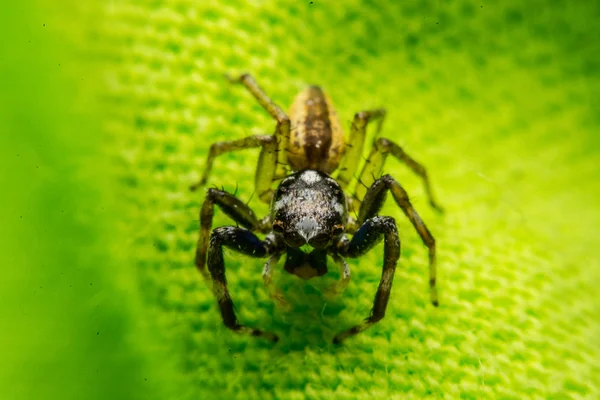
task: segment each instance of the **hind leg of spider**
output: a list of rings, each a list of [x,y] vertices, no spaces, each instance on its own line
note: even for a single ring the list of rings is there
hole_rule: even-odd
[[[211,147],[201,180],[189,188],[193,191],[202,186],[207,182],[215,158],[222,154],[241,150],[260,147],[261,151],[257,165],[255,176],[255,186],[260,199],[269,203],[272,191],[271,186],[274,177],[278,151],[276,137],[269,135],[255,135],[238,140],[214,143]]]
[[[376,215],[384,204],[388,191],[392,193],[394,200],[408,218],[429,251],[429,285],[431,302],[434,306],[438,306],[438,297],[436,285],[436,243],[434,238],[414,208],[410,201],[407,193],[404,189],[394,178],[389,175],[385,175],[374,182],[365,195],[358,214],[358,224]]]
[[[227,247],[237,252],[253,257],[262,258],[268,256],[274,251],[281,251],[273,249],[273,244],[267,240],[262,241],[251,232],[245,229],[230,226],[216,228],[211,235],[210,244],[208,254],[208,267],[213,284],[213,292],[217,300],[224,325],[228,328],[237,333],[260,337],[274,342],[278,342],[278,337],[274,334],[257,329],[248,327],[239,323],[236,316],[232,299],[228,290],[226,276],[225,266],[223,256],[223,247]]]
[[[209,278],[205,265],[210,233],[214,212],[214,204],[218,205],[221,210],[238,224],[249,230],[254,231],[265,232],[269,230],[268,221],[263,219],[259,221],[252,209],[232,194],[217,189],[211,188],[207,190],[206,197],[200,211],[200,226],[195,261],[197,268],[205,278]]]
[[[226,78],[232,83],[236,83],[243,84],[246,88],[255,98],[259,103],[277,122],[275,136],[281,150],[278,155],[278,166],[276,176],[283,176],[287,175],[285,168],[287,164],[287,152],[290,135],[290,119],[284,111],[268,96],[251,75],[246,73],[234,78],[226,74]]]
[[[376,216],[364,222],[354,235],[351,241],[342,243],[338,249],[340,256],[356,258],[364,254],[380,242],[382,235],[384,239],[384,257],[382,273],[377,291],[375,295],[373,307],[370,315],[362,323],[344,331],[338,334],[334,337],[333,342],[337,344],[349,337],[363,331],[382,319],[385,315],[386,310],[392,286],[396,265],[400,255],[400,242],[395,221],[392,217]]]
[[[372,110],[362,111],[355,114],[343,159],[342,160],[339,169],[339,173],[336,179],[343,188],[347,187],[354,176],[356,172],[357,167],[360,162],[361,158],[368,126],[370,122],[377,122],[376,137],[381,130],[386,113],[385,109],[380,108]]]
[[[405,152],[401,147],[392,141],[386,138],[378,138],[375,143],[359,177],[359,182],[356,188],[355,199],[362,200],[368,188],[382,172],[384,164],[388,155],[392,155],[397,159],[404,163],[417,175],[422,179],[425,191],[431,207],[442,213],[443,209],[435,199],[432,192],[431,186],[426,169]]]

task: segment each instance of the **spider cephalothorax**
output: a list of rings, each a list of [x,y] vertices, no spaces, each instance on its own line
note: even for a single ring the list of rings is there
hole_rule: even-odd
[[[282,255],[286,255],[284,270],[306,280],[327,273],[327,257],[331,258],[340,268],[342,278],[331,290],[337,294],[347,286],[351,271],[343,258],[360,256],[384,240],[383,270],[371,313],[363,323],[341,332],[334,337],[335,344],[369,327],[385,315],[397,262],[400,256],[400,242],[394,218],[378,215],[388,192],[409,219],[429,250],[430,280],[430,294],[432,303],[437,306],[435,240],[413,207],[406,192],[396,180],[387,174],[380,177],[386,157],[390,154],[406,164],[422,178],[431,206],[441,210],[433,199],[425,169],[390,139],[377,138],[352,195],[346,193],[361,157],[368,121],[378,120],[378,133],[386,111],[381,109],[356,113],[351,129],[349,145],[345,144],[339,121],[330,100],[318,86],[310,86],[295,97],[289,117],[264,93],[250,75],[246,74],[230,81],[244,84],[277,123],[275,135],[258,135],[228,142],[219,142],[212,145],[202,179],[192,190],[206,183],[215,157],[222,153],[255,147],[261,147],[255,182],[259,199],[270,204],[270,214],[260,221],[248,206],[232,194],[219,189],[209,189],[200,212],[200,233],[196,255],[196,264],[201,273],[213,282],[213,291],[217,299],[224,324],[234,331],[277,341],[277,335],[242,325],[238,322],[227,286],[222,247],[227,247],[252,257],[267,258],[263,273],[265,286],[274,300],[284,305],[283,294],[272,287],[273,268]],[[215,203],[241,227],[219,227],[211,231]],[[261,241],[253,232],[268,234]],[[276,181],[280,181],[274,192],[272,186]],[[338,169],[335,179],[330,175]]]
[[[273,229],[276,233],[281,234],[287,245],[293,247],[300,247],[307,243],[313,247],[320,249],[328,246],[332,240],[342,234],[348,219],[346,199],[342,190],[337,182],[325,174],[314,170],[303,170],[287,177],[282,181],[274,195],[271,210]]]
[[[326,263],[327,248],[343,235],[348,219],[348,215],[345,195],[337,182],[324,173],[313,170],[303,170],[286,177],[281,183],[274,194],[271,209],[271,217],[273,230],[283,241],[287,247],[286,271],[305,279],[323,275],[327,272]],[[298,248],[305,250],[301,252]]]

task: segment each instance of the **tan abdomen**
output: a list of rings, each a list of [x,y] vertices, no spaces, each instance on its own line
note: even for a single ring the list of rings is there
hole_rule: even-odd
[[[293,170],[312,169],[330,174],[338,167],[344,148],[344,139],[339,120],[330,100],[318,86],[310,86],[297,95],[290,109],[291,129],[287,159]]]

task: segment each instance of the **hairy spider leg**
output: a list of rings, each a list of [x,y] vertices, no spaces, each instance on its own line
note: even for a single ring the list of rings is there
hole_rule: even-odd
[[[283,252],[276,252],[268,259],[264,266],[263,273],[262,275],[265,289],[270,298],[285,310],[290,310],[291,306],[283,294],[281,290],[274,285],[272,281],[273,279],[274,266],[276,265],[280,258]]]
[[[261,151],[258,159],[255,177],[255,185],[259,198],[263,201],[268,203],[271,199],[273,191],[271,185],[275,174],[277,158],[277,142],[275,137],[270,135],[254,135],[242,139],[230,141],[216,142],[211,145],[209,154],[201,180],[189,188],[193,191],[205,184],[211,171],[214,160],[219,155],[230,152],[247,149],[261,147]]]
[[[336,253],[330,253],[330,255],[338,267],[340,274],[340,279],[336,282],[332,284],[327,290],[328,295],[332,296],[336,296],[344,292],[348,285],[350,281],[351,277],[351,272],[349,266],[343,258]]]
[[[385,314],[390,294],[396,266],[400,255],[400,242],[395,221],[393,218],[384,216],[377,216],[365,221],[353,236],[351,241],[340,242],[338,249],[339,253],[342,257],[356,258],[364,254],[380,242],[383,236],[384,242],[384,259],[381,278],[374,300],[373,307],[369,316],[364,322],[338,334],[333,338],[333,343],[338,344],[347,338],[365,330],[383,318]]]
[[[266,219],[259,221],[251,208],[233,195],[224,191],[213,188],[209,188],[200,211],[200,229],[196,253],[195,261],[197,268],[205,278],[209,278],[206,268],[206,259],[208,246],[214,211],[214,205],[217,204],[222,211],[240,225],[251,231],[267,232],[270,228]]]
[[[358,224],[362,224],[366,220],[377,214],[384,204],[388,190],[392,193],[394,200],[408,218],[429,251],[429,278],[430,298],[433,305],[438,307],[438,298],[436,284],[436,243],[434,238],[414,208],[410,201],[406,191],[394,178],[389,175],[385,175],[373,183],[367,192],[361,205],[358,216]]]
[[[355,114],[354,119],[352,123],[348,143],[347,141],[345,152],[339,168],[339,172],[336,179],[343,189],[347,187],[353,178],[360,163],[366,136],[368,124],[373,121],[377,121],[377,127],[375,138],[381,130],[385,117],[386,113],[385,109],[381,108],[372,110],[362,111]]]
[[[260,337],[267,339],[274,342],[278,342],[278,337],[274,334],[240,324],[237,319],[234,308],[233,302],[227,287],[226,273],[223,256],[223,247],[227,247],[235,251],[248,256],[260,258],[268,256],[279,249],[275,249],[273,245],[268,239],[261,241],[258,237],[248,230],[235,227],[228,226],[216,228],[211,235],[208,256],[208,268],[213,281],[213,292],[217,300],[223,321],[224,325],[228,328],[237,333]]]
[[[361,202],[368,188],[382,172],[384,164],[388,155],[390,154],[400,161],[404,163],[417,175],[422,179],[424,186],[430,205],[439,212],[443,212],[442,208],[434,198],[426,169],[405,152],[399,145],[388,139],[383,137],[376,140],[359,177],[359,181],[355,190],[354,199]]]
[[[232,83],[238,83],[243,84],[259,103],[269,114],[273,118],[277,121],[276,130],[274,135],[278,146],[277,170],[275,175],[276,179],[287,175],[287,153],[290,134],[290,118],[264,91],[250,74],[247,73],[235,78],[228,75],[225,77]],[[267,203],[271,200],[265,196],[260,199]]]

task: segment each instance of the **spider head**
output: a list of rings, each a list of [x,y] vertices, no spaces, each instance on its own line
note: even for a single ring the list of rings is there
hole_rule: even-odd
[[[271,215],[273,223],[273,231],[282,237],[288,247],[293,248],[300,248],[306,252],[315,249],[324,249],[328,247],[344,233],[348,218],[347,208],[345,195],[337,182],[324,173],[312,170],[303,170],[290,175],[281,182],[273,198],[271,209]]]

